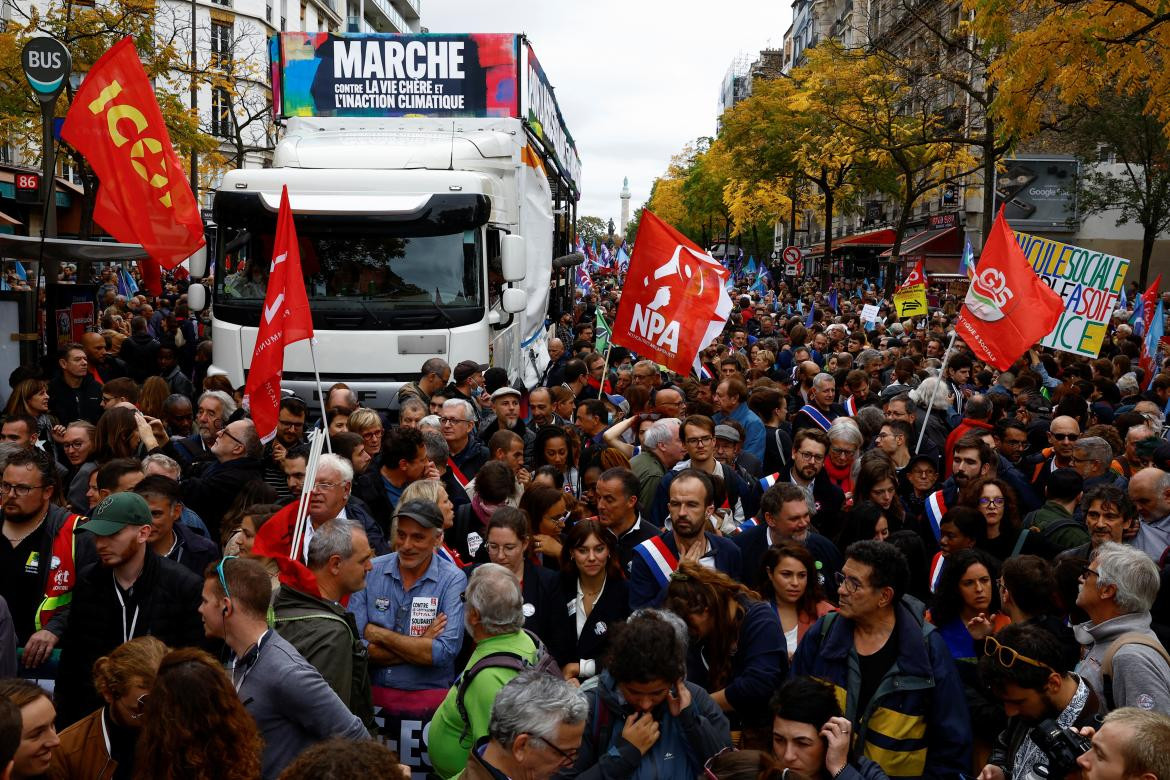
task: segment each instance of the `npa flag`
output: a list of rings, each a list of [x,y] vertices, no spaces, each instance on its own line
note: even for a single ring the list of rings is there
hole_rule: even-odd
[[[275,436],[281,395],[281,378],[285,348],[290,344],[313,337],[312,317],[305,289],[298,243],[286,185],[282,192],[264,305],[244,394],[244,403],[249,409],[258,435],[265,444]]]
[[[203,226],[197,203],[178,158],[172,146],[153,90],[131,38],[125,37],[99,58],[89,71],[76,94],[60,132],[62,138],[85,157],[100,180],[93,219],[120,242],[141,244],[150,257],[140,261],[144,284],[152,295],[161,295],[160,265],[170,270],[204,245]]]
[[[628,347],[636,353],[677,373],[687,375],[699,368],[698,353],[720,335],[732,309],[732,302],[724,287],[728,271],[713,258],[676,230],[646,209],[639,227],[638,241],[631,259],[628,280],[634,282],[625,286],[612,330],[612,345]]]
[[[958,334],[979,358],[1003,371],[1008,370],[1015,361],[1054,328],[1064,308],[1063,299],[1041,280],[1025,257],[1004,217],[1002,205],[968,290],[956,327]]]

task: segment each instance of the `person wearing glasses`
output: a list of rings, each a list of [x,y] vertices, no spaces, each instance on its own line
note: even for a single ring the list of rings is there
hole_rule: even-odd
[[[213,539],[219,539],[222,519],[245,484],[253,480],[263,480],[262,454],[263,446],[251,420],[242,419],[231,422],[218,431],[210,451],[215,460],[197,477],[193,476],[182,479],[183,504],[189,507],[205,521]]]
[[[258,726],[263,743],[261,778],[274,780],[297,755],[313,744],[336,735],[356,740],[370,738],[362,721],[349,710],[317,670],[290,643],[268,625],[266,616],[272,599],[272,581],[265,566],[253,559],[228,557],[208,567],[201,585],[201,599],[196,610],[208,638],[223,639],[232,653],[227,672],[241,701]]]
[[[1114,461],[1112,446],[1103,438],[1096,436],[1082,436],[1074,442],[1071,458],[1071,467],[1081,474],[1084,480],[1086,489],[1099,485],[1112,485],[1124,490],[1128,487],[1128,479],[1112,468]]]
[[[78,526],[77,532],[91,537],[101,565],[91,564],[79,570],[70,605],[68,625],[61,639],[61,659],[55,692],[59,724],[63,727],[76,722],[102,703],[93,685],[92,670],[96,660],[134,637],[152,635],[174,648],[199,645],[204,639],[197,612],[201,579],[184,566],[154,552],[148,542],[152,530],[150,506],[142,496],[129,492],[110,495],[97,506],[90,520]]]
[[[283,467],[284,460],[288,452],[304,442],[305,424],[307,411],[304,402],[294,397],[281,398],[279,405],[277,426],[274,438],[264,445],[262,460],[264,481],[274,489],[282,502],[292,498]]]
[[[467,763],[469,752],[476,743],[487,734],[495,697],[500,690],[519,673],[517,669],[493,663],[492,654],[507,653],[516,656],[526,665],[536,665],[538,658],[538,648],[532,634],[525,630],[524,598],[518,581],[510,570],[501,565],[489,563],[477,567],[469,580],[465,596],[466,603],[465,622],[475,646],[463,670],[437,710],[432,721],[427,749],[435,772],[442,778],[455,777]]]
[[[958,504],[978,510],[985,520],[986,533],[977,545],[997,560],[1002,561],[1019,554],[1033,554],[1048,558],[1060,551],[1028,527],[1021,528],[1017,494],[1007,482],[995,476],[986,476],[968,482],[960,491]]]
[[[144,707],[162,659],[170,650],[155,637],[145,636],[133,639],[121,645],[95,663],[93,672],[94,684],[105,703],[103,707],[59,733],[60,744],[52,754],[49,776],[66,780],[89,778],[95,779],[133,776],[136,745],[143,726]]]
[[[1048,476],[1056,468],[1073,468],[1072,458],[1076,441],[1081,433],[1080,425],[1074,417],[1060,414],[1052,419],[1047,432],[1048,447],[1043,450],[1034,464],[1030,461],[1031,473],[1026,473],[1036,491],[1043,494]]]
[[[584,732],[588,708],[586,699],[577,688],[552,676],[536,671],[528,671],[517,676],[501,689],[492,707],[487,733],[471,750],[461,776],[465,780],[495,780],[502,777],[547,780],[576,761]]]
[[[1065,653],[1061,640],[1040,626],[1012,624],[986,639],[978,664],[980,680],[1000,702],[1008,719],[1006,726],[999,734],[990,755],[977,780],[1002,780],[1037,776],[1036,765],[1047,765],[1048,759],[1031,738],[1032,729],[1042,721],[1052,719],[1062,726],[1076,730],[1097,725],[1099,702],[1095,693],[1080,677],[1067,671],[1064,663]]]
[[[358,408],[351,413],[347,421],[348,431],[359,435],[363,440],[366,452],[370,454],[375,464],[379,464],[384,441],[385,431],[381,416],[375,410],[364,408]]]
[[[1082,571],[1076,604],[1090,619],[1074,627],[1074,635],[1084,648],[1082,659],[1075,669],[1097,693],[1101,701],[1100,713],[1128,706],[1170,714],[1170,657],[1151,628],[1150,609],[1158,593],[1160,573],[1156,564],[1144,552],[1110,540],[1098,546],[1091,561]]]
[[[762,564],[769,547],[789,541],[796,542],[807,548],[816,561],[816,572],[810,572],[821,588],[831,588],[833,574],[840,570],[842,560],[839,550],[830,540],[812,529],[813,515],[809,510],[804,491],[792,483],[780,482],[769,488],[760,503],[759,516],[762,521],[758,525],[745,529],[731,539],[739,549],[743,559],[743,582],[757,590],[768,575]]]
[[[476,412],[471,402],[461,398],[450,398],[443,403],[440,417],[441,431],[450,451],[449,464],[459,484],[465,486],[476,474],[481,466],[486,462],[490,455],[486,447],[475,435],[477,420]]]
[[[561,590],[560,578],[557,571],[534,562],[530,554],[533,538],[527,515],[521,510],[506,506],[497,509],[488,522],[486,541],[481,550],[481,557],[485,554],[490,562],[504,567],[520,582],[523,594],[524,628],[539,636],[558,658],[563,657],[561,650],[565,640],[563,628],[558,616],[562,615],[566,601]],[[556,493],[554,488],[541,488]]]
[[[864,754],[873,758],[890,777],[952,778],[971,771],[972,730],[961,681],[944,638],[931,627],[924,625],[902,601],[910,572],[905,556],[890,543],[867,540],[853,543],[845,550],[846,563],[837,575],[839,612],[827,614],[809,629],[793,657],[793,674],[810,675],[832,684],[838,701],[847,702],[843,715],[856,729],[849,755],[852,762]]]
[[[726,492],[725,505],[718,508],[726,512],[726,527],[721,531],[726,534],[756,514],[759,505],[760,491],[759,486],[742,478],[733,467],[719,462],[715,456],[716,451],[715,424],[713,419],[704,415],[689,415],[683,422],[680,433],[688,458],[680,461],[661,478],[650,514],[651,523],[664,528],[670,513],[669,504],[671,484],[684,469],[698,471],[710,477],[716,476],[721,479]]]
[[[838,528],[840,521],[840,513],[845,500],[844,492],[831,481],[824,469],[830,446],[829,439],[825,433],[816,428],[804,428],[794,435],[790,467],[760,480],[759,485],[766,491],[778,482],[786,482],[798,486],[804,495],[810,513],[819,528]]]
[[[97,559],[91,543],[83,537],[74,545],[74,528],[85,520],[56,501],[60,488],[56,470],[46,454],[25,448],[9,455],[0,483],[0,499],[2,503],[4,541],[0,542],[0,593],[10,608],[18,646],[24,646],[23,663],[28,668],[34,668],[46,661],[64,633],[70,596],[79,568]],[[51,565],[55,554],[58,560],[58,566]]]

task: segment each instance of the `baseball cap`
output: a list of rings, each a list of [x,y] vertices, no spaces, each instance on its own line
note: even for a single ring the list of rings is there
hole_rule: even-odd
[[[509,395],[518,397],[521,396],[520,391],[513,387],[505,385],[493,391],[490,396],[493,401]]]
[[[465,381],[474,374],[485,371],[489,367],[485,364],[480,364],[471,360],[466,360],[457,364],[453,371],[453,379],[457,384]]]
[[[149,506],[143,497],[135,493],[124,492],[110,495],[98,504],[87,522],[76,527],[75,532],[87,531],[98,536],[112,536],[128,526],[142,526],[151,524],[151,514]]]
[[[928,463],[930,465],[937,471],[939,470],[939,465],[938,458],[932,455],[925,453],[920,453],[912,456],[905,467],[904,471],[908,471],[914,467],[917,463],[922,462]]]
[[[727,425],[715,425],[715,438],[736,443],[741,441],[739,433],[734,427]]]
[[[424,527],[434,529],[443,529],[443,518],[437,506],[431,502],[417,499],[404,502],[399,505],[396,513],[397,517],[407,517],[414,520]]]

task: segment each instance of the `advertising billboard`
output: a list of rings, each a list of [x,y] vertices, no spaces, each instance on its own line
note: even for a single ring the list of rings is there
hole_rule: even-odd
[[[996,208],[1003,204],[1006,219],[1016,229],[1050,232],[1075,232],[1079,223],[1076,196],[1080,162],[1073,158],[1004,159],[996,175]]]

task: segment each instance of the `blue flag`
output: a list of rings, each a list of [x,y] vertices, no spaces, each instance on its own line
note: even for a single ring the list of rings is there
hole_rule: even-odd
[[[1151,385],[1158,372],[1159,356],[1159,351],[1161,340],[1165,327],[1163,302],[1159,299],[1146,331],[1145,340],[1145,351],[1154,362],[1148,378],[1147,391]]]
[[[1119,301],[1119,305],[1122,310],[1128,310],[1129,306],[1128,305],[1127,294],[1125,285],[1123,284],[1120,292]]]
[[[835,314],[838,312],[838,293],[835,287],[830,290],[828,297],[828,304]]]
[[[27,281],[27,274],[25,269],[21,262],[15,260],[14,265],[14,270],[18,278],[22,281]]]
[[[814,321],[814,317],[815,305],[810,303],[809,309],[805,320],[805,324],[806,328],[812,327]]]

